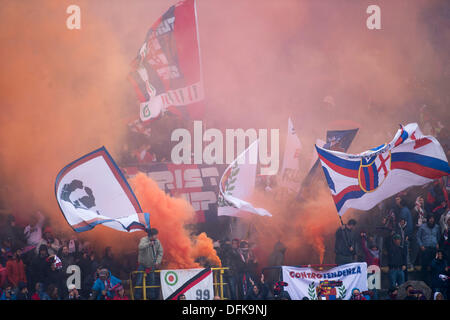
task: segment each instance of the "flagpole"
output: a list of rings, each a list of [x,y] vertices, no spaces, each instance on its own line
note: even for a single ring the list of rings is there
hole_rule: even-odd
[[[199,57],[200,75],[200,80],[202,87],[203,85],[203,71],[201,53],[200,40],[199,35],[198,20],[197,9],[197,5],[196,0],[194,0],[194,10],[195,20],[197,39],[198,51]]]

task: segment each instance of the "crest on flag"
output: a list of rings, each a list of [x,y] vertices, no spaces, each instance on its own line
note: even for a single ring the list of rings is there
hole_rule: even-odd
[[[390,170],[391,151],[390,151],[385,154],[381,154],[368,158],[361,158],[360,166],[358,172],[358,179],[360,188],[365,192],[372,192],[376,190],[383,183],[387,176]]]
[[[248,212],[257,214],[263,216],[272,216],[270,212],[262,208],[255,208],[250,202],[246,201],[251,195],[255,187],[257,165],[258,145],[259,140],[255,140],[251,145],[236,158],[227,168],[222,175],[219,186],[220,193],[218,199],[218,215],[238,216],[242,212]]]
[[[180,295],[185,295],[186,300],[213,300],[214,295],[213,282],[213,276],[211,268],[207,268],[203,269],[187,269],[165,270],[161,270],[160,275],[161,289],[164,300],[177,300]]]

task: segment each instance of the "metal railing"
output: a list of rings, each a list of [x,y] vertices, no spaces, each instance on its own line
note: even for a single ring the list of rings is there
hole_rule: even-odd
[[[142,299],[147,301],[147,289],[154,289],[158,288],[160,291],[161,285],[147,285],[147,279],[148,273],[145,271],[132,271],[129,278],[130,292],[131,299],[135,301],[135,290],[142,290]],[[225,270],[229,270],[228,266],[221,268],[211,268],[213,275],[213,282],[214,296],[219,296],[221,300],[226,300],[224,293],[225,286],[230,284],[224,282],[224,274]],[[142,285],[133,285],[133,276],[138,274],[142,274]],[[160,274],[161,270],[156,270],[154,271],[150,271]]]

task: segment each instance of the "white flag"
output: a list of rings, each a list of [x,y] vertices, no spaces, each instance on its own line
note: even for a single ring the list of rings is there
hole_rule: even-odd
[[[129,185],[112,158],[104,146],[74,161],[62,169],[57,176],[55,184],[55,194],[60,208],[69,225],[77,232],[81,232],[90,230],[99,224],[118,230],[127,232],[150,229],[149,213],[143,213],[137,200]]]
[[[299,189],[301,180],[300,174],[299,161],[300,152],[302,147],[301,143],[294,128],[291,118],[288,118],[288,131],[287,135],[282,168],[281,173],[281,184],[288,189],[288,191],[297,193]]]
[[[258,149],[258,140],[256,140],[229,165],[222,176],[219,187],[220,191],[218,202],[218,215],[238,216],[243,211],[257,214],[263,216],[272,216],[268,211],[262,208],[254,208],[252,204],[246,201],[251,195],[255,187]]]
[[[161,270],[160,275],[161,289],[164,300],[177,300],[180,295],[185,295],[186,300],[213,300],[214,295],[212,270],[209,267],[204,269],[187,269],[165,270]]]
[[[357,288],[361,292],[366,291],[368,287],[367,282],[367,263],[352,263],[338,266],[325,271],[315,269],[308,267],[281,266],[283,280],[288,284],[285,289],[289,294],[292,300],[301,300],[306,297],[310,300],[350,300],[353,288]]]

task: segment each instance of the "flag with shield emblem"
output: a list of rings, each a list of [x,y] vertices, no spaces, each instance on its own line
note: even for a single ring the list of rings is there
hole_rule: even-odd
[[[450,174],[450,168],[445,154],[439,142],[433,136],[424,136],[415,122],[400,128],[390,143],[381,145],[377,147],[356,155],[326,149],[316,146],[325,176],[339,215],[341,216],[350,208],[361,210],[369,210],[383,200],[411,186],[423,185],[433,180]]]

